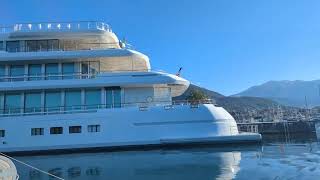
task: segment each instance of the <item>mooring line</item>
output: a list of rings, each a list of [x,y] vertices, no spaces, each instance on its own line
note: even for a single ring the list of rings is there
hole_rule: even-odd
[[[66,180],[60,177],[45,171],[33,166],[19,160],[12,157],[1,152],[0,151],[0,155],[1,155],[8,158],[13,160],[28,167],[36,170],[40,172],[48,175],[57,179],[62,180]]]

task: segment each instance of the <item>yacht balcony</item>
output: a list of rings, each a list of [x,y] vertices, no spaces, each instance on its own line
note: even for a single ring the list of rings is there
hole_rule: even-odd
[[[34,32],[65,32],[88,31],[92,30],[105,31],[112,32],[112,31],[109,25],[103,22],[91,21],[80,21],[78,22],[51,22],[29,23],[18,23],[13,25],[5,26],[0,27],[0,34],[17,33]]]
[[[166,101],[142,102],[138,102],[111,104],[104,104],[82,105],[66,106],[44,107],[20,108],[10,108],[6,107],[0,110],[0,117],[20,116],[39,115],[65,114],[81,113],[85,113],[96,112],[100,110],[107,109],[134,108],[138,108],[139,111],[147,111],[153,107],[162,107],[166,110],[172,110],[178,106],[188,106],[193,109],[198,108],[203,104],[212,104],[216,105],[214,100],[208,99],[202,100],[188,100]]]

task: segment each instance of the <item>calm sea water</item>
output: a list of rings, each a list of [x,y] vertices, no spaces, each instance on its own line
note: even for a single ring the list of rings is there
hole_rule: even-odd
[[[272,139],[264,142],[262,146],[228,147],[206,147],[187,149],[168,149],[144,151],[110,152],[41,156],[16,157],[16,158],[41,169],[67,179],[82,180],[92,179],[97,180],[149,180],[203,180],[226,179],[239,179],[243,180],[252,179],[271,180],[284,179],[320,179],[320,144],[314,139],[290,140],[293,142],[280,141]],[[41,180],[54,179],[37,171],[16,163],[21,180]]]

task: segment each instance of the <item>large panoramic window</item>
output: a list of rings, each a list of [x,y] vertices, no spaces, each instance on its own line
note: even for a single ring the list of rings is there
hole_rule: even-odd
[[[51,51],[58,50],[59,48],[59,41],[57,40],[27,40],[25,44],[26,46],[26,50],[27,52],[42,51]]]
[[[6,44],[6,51],[11,52],[20,52],[20,41],[7,41]]]
[[[45,93],[45,110],[48,111],[59,111],[61,107],[61,93],[60,91],[56,91],[50,92],[50,91]]]
[[[10,68],[10,75],[12,79],[12,81],[23,81],[24,79],[25,70],[24,65],[12,65]]]
[[[66,110],[72,110],[81,109],[81,91],[79,90],[69,90],[71,91],[66,91],[65,94],[65,104]]]
[[[46,79],[51,80],[56,79],[60,79],[59,72],[59,68],[58,63],[53,63],[49,64],[46,64],[46,69],[45,67],[46,73]]]
[[[116,87],[114,88],[106,88],[106,107],[109,108],[117,108],[121,107],[121,89]]]
[[[25,93],[25,100],[24,102],[25,104],[24,109],[25,107],[25,112],[28,113],[37,112],[41,112],[41,92],[32,92],[28,93]]]
[[[101,103],[101,90],[99,89],[95,89],[97,90],[86,90],[85,95],[85,103],[87,108],[89,109],[93,108],[97,108]]]
[[[72,79],[75,72],[75,64],[73,63],[63,63],[62,66],[63,75],[63,79]]]
[[[32,64],[28,66],[28,75],[30,76],[29,79],[30,80],[40,80],[41,78],[41,64]]]
[[[7,114],[11,114],[20,113],[21,111],[21,97],[20,93],[17,93],[13,94],[6,94],[5,97],[5,113]]]

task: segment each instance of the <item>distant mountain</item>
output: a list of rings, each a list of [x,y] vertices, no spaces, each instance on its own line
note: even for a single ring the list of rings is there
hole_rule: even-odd
[[[266,83],[256,86],[251,87],[248,89],[233,96],[236,97],[241,97],[245,96],[254,97],[260,97],[269,99],[277,102],[283,105],[290,106],[301,107],[305,107],[307,103],[308,107],[320,106],[319,88],[320,84],[320,80],[308,81],[302,81],[298,80],[296,81],[270,81]]]
[[[219,93],[191,84],[187,90],[184,94],[178,97],[175,97],[174,100],[185,100],[190,95],[192,91],[197,90],[202,92],[206,95],[211,99],[213,99],[218,106],[223,106],[226,110],[231,111],[243,111],[253,109],[257,110],[264,109],[273,108],[279,105],[275,102],[271,100],[266,99],[257,97],[227,97]]]

